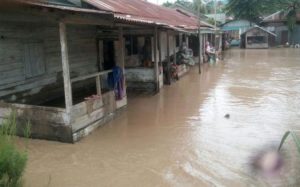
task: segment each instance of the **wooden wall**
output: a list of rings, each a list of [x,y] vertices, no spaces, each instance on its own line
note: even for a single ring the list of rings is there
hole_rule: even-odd
[[[56,97],[63,96],[63,86],[60,47],[58,23],[46,24],[41,23],[19,22],[10,22],[0,21],[0,99],[9,102],[27,103],[32,104],[37,104],[45,102]],[[67,30],[67,35],[68,39],[71,77],[75,77],[98,71],[97,66],[96,26],[74,26],[68,25]],[[42,74],[32,76],[28,76],[26,72],[26,59],[28,59],[26,49],[27,43],[38,43],[42,49],[32,49],[29,55],[37,56],[41,59],[44,70]]]

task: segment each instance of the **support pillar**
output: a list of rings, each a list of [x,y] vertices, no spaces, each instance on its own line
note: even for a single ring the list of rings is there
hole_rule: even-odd
[[[64,85],[65,103],[66,110],[68,114],[70,114],[72,109],[73,102],[72,97],[72,87],[70,77],[70,73],[69,62],[68,51],[67,38],[66,31],[66,27],[65,23],[61,22],[60,21],[59,26],[60,39],[61,49],[62,65],[63,75]]]
[[[174,46],[173,45],[174,49],[174,53],[173,51],[174,56],[173,60],[175,61],[172,63],[176,64],[177,59],[176,52],[176,42],[173,42]],[[174,35],[173,36],[175,40],[173,41],[176,41],[176,34]]]
[[[170,73],[171,67],[170,52],[170,34],[168,29],[167,34],[167,76],[166,74],[167,80],[167,84],[170,85],[171,85],[171,71]]]
[[[200,26],[198,31],[199,45],[199,74],[201,74],[201,69],[202,55],[202,39]]]
[[[126,86],[125,69],[125,61],[124,46],[123,29],[123,27],[119,27],[119,36],[118,34],[119,45],[120,53],[119,62],[118,64],[121,69],[122,67],[124,77],[123,81],[125,82],[123,82],[124,88],[124,92],[125,98],[127,94],[126,93]]]
[[[161,44],[161,40],[162,42],[161,37],[161,32],[158,32],[158,48],[159,52],[158,50],[159,54],[159,62],[160,66],[159,67],[159,71],[160,73],[160,69],[162,65],[162,59]]]
[[[156,89],[156,93],[158,93],[160,89],[159,82],[159,66],[157,56],[158,36],[157,26],[155,26],[154,31],[154,73],[155,79]]]

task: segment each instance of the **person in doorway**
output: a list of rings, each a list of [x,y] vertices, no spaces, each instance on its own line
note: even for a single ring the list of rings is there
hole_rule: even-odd
[[[209,42],[206,42],[205,50],[205,54],[206,54],[208,58],[208,62],[212,61],[211,60],[215,61],[216,57],[216,54],[214,49],[210,44]]]

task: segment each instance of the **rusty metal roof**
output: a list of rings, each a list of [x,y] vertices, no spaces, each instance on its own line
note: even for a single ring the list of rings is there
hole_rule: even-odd
[[[264,18],[262,22],[282,22],[287,21],[286,14],[284,11],[277,11],[279,12],[275,12],[275,13],[268,16]],[[297,12],[296,19],[298,21],[300,21],[300,12]]]
[[[178,12],[174,9],[168,8],[150,3],[144,0],[82,0],[85,2],[101,10],[111,11],[115,13],[115,18],[120,21],[130,21],[134,22],[147,23],[161,25],[167,25],[172,27],[176,27],[189,30],[195,30],[199,28],[199,22],[197,18],[193,16],[185,15]]]
[[[82,8],[74,6],[66,6],[62,5],[54,4],[47,0],[14,0],[15,2],[20,3],[37,6],[41,7],[52,8],[62,10],[77,12],[89,13],[98,14],[112,14],[112,12],[110,11],[96,10],[92,9]]]

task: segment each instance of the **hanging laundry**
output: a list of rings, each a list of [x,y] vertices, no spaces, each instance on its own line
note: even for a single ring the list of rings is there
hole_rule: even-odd
[[[113,72],[108,74],[108,79],[107,79],[109,87],[114,90],[116,99],[119,100],[121,100],[124,96],[125,95],[124,77],[122,68],[116,66],[113,68]]]

